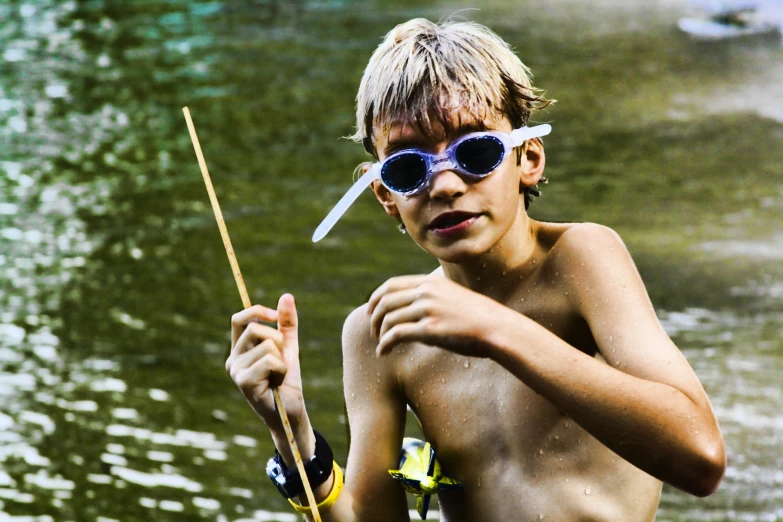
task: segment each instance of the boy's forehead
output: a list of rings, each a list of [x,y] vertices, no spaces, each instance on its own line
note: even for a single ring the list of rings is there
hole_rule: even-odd
[[[373,128],[373,135],[375,143],[381,148],[399,141],[430,139],[434,141],[448,140],[467,133],[488,130],[510,131],[510,125],[505,117],[497,114],[489,115],[482,119],[463,108],[446,114],[446,121],[442,121],[433,110],[429,115],[429,130],[424,122],[397,119],[390,122],[376,122]]]

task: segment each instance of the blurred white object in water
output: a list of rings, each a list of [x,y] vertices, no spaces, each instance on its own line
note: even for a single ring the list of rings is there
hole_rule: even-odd
[[[765,34],[776,32],[780,33],[783,43],[783,0],[690,0],[691,6],[705,12],[710,17],[706,18],[683,18],[679,20],[678,25],[681,30],[694,38],[710,40],[731,38],[757,34]]]

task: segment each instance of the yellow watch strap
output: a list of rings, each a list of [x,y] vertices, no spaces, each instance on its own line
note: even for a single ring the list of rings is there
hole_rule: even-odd
[[[333,460],[333,469],[335,473],[334,481],[330,493],[324,500],[317,504],[318,511],[322,511],[328,509],[336,502],[344,485],[344,478],[341,469],[337,463]],[[311,514],[312,510],[309,506],[303,506],[294,502],[293,499],[289,499],[289,502],[296,511],[301,514]]]

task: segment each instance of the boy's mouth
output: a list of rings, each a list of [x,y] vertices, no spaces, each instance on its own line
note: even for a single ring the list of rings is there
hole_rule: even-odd
[[[427,227],[433,230],[444,230],[453,228],[470,219],[475,218],[481,215],[480,213],[474,213],[462,211],[452,211],[443,213],[434,218]]]

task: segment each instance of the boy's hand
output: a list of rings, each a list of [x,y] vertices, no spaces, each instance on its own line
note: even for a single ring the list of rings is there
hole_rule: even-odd
[[[491,344],[488,334],[494,331],[499,319],[506,316],[510,309],[491,299],[447,279],[422,275],[391,278],[374,291],[368,303],[368,312],[371,316],[371,333],[380,339],[376,352],[378,356],[387,353],[399,343],[415,341],[438,346],[463,355],[482,357],[490,357]]]
[[[285,293],[279,300],[277,311],[260,305],[253,306],[235,314],[232,318],[232,350],[226,362],[226,370],[252,407],[264,421],[272,433],[273,437],[285,439],[285,433],[276,408],[271,388],[277,387],[281,395],[293,430],[297,437],[302,433],[304,440],[298,442],[305,443],[311,434],[304,407],[299,359],[299,350],[297,332],[298,323],[294,297]],[[259,322],[271,322],[276,320],[278,324],[277,329]]]

